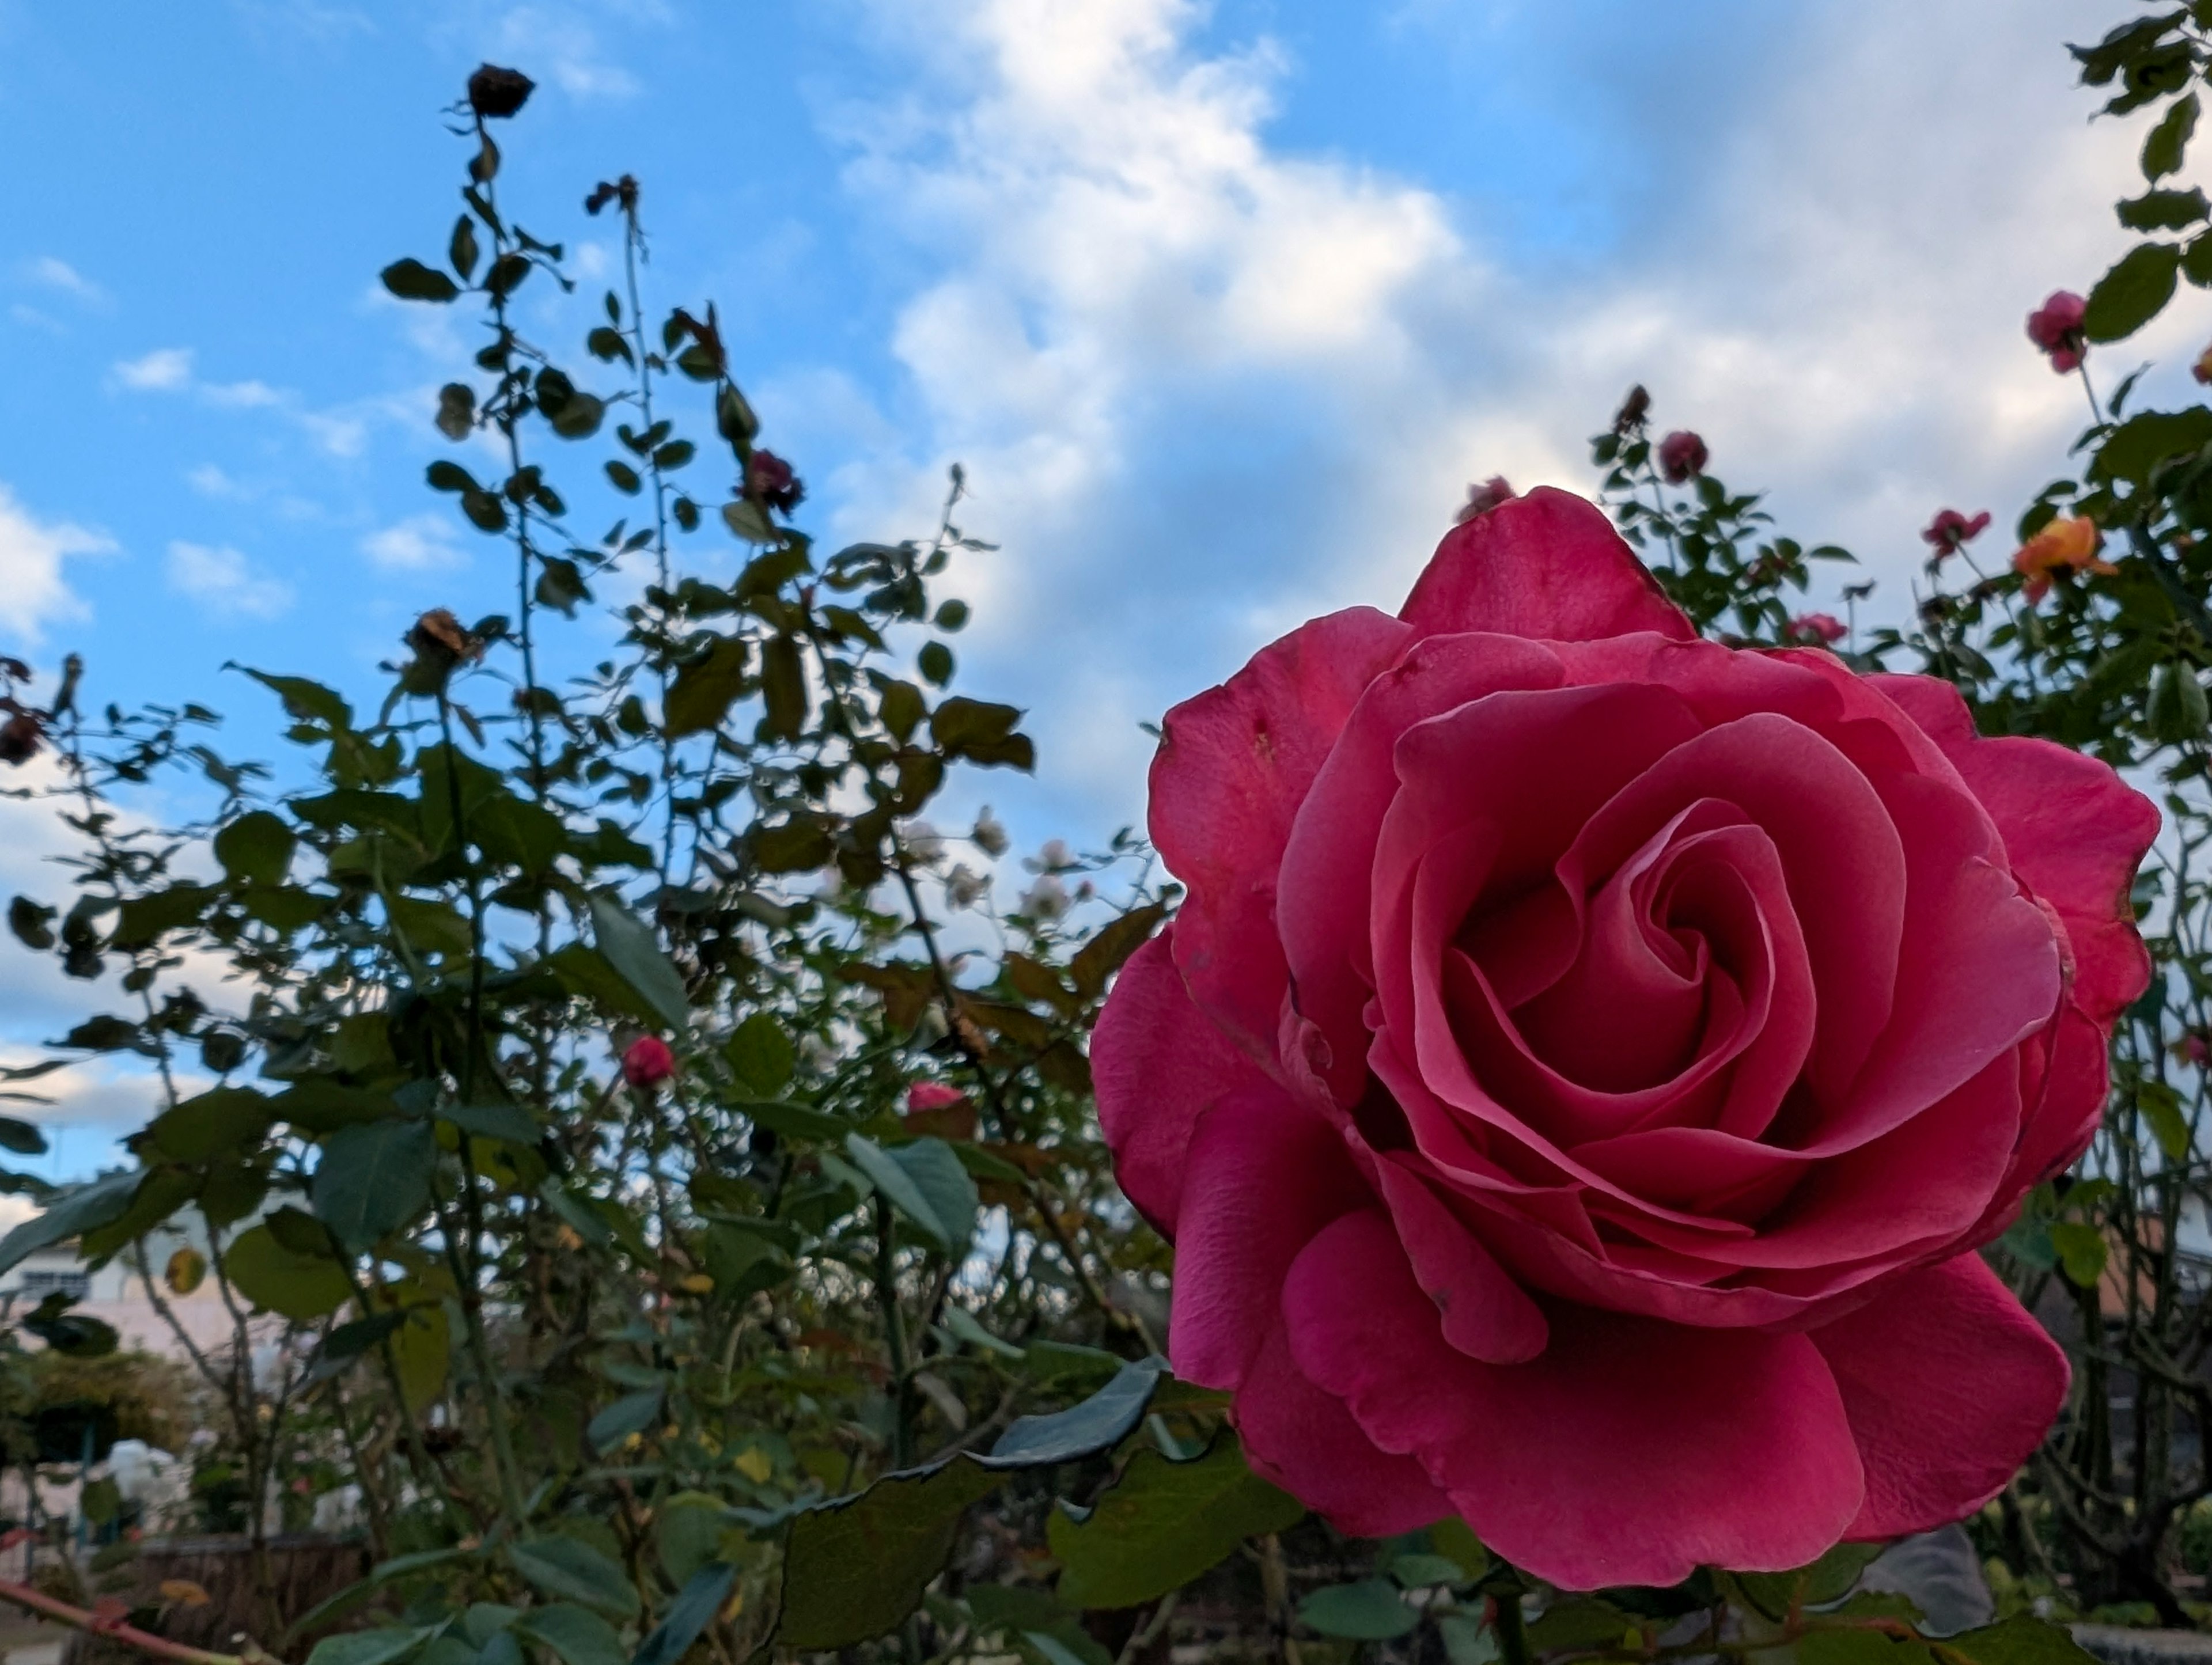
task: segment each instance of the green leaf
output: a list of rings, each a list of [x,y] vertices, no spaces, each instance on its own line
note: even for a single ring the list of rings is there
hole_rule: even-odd
[[[274,1101],[259,1093],[242,1088],[219,1087],[182,1102],[155,1118],[145,1131],[161,1155],[175,1162],[200,1163],[226,1153],[249,1154],[276,1115]]]
[[[2081,1646],[2066,1628],[2024,1614],[1944,1639],[1943,1646],[1980,1665],[2090,1665],[2096,1657]]]
[[[531,1609],[514,1621],[514,1630],[548,1647],[569,1665],[628,1665],[628,1657],[617,1632],[599,1615],[580,1606],[562,1602]]]
[[[736,1575],[736,1568],[726,1562],[713,1562],[702,1568],[686,1582],[657,1626],[641,1644],[629,1665],[677,1665],[724,1605]]]
[[[37,1126],[10,1117],[0,1116],[0,1147],[19,1154],[37,1155],[45,1153],[48,1148],[48,1141]]]
[[[2212,441],[2212,411],[2200,406],[2177,411],[2145,411],[2124,422],[2108,434],[2089,465],[2088,476],[2094,481],[2125,480],[2140,486],[2147,483],[2159,464],[2170,458],[2196,452]]]
[[[2108,1255],[2108,1247],[2102,1233],[2095,1225],[2085,1222],[2065,1220],[2051,1223],[2048,1234],[2057,1253],[2060,1267],[2068,1279],[2081,1288],[2094,1287],[2104,1271]]]
[[[525,1109],[513,1104],[453,1105],[439,1108],[436,1118],[449,1122],[474,1137],[526,1145],[535,1145],[542,1137],[542,1130]]]
[[[1310,1592],[1300,1602],[1297,1611],[1298,1620],[1321,1635],[1355,1640],[1388,1640],[1404,1635],[1419,1626],[1421,1616],[1401,1600],[1396,1587],[1385,1580],[1370,1579],[1352,1583],[1323,1587]]]
[[[992,1468],[1042,1467],[1073,1461],[1114,1447],[1139,1424],[1166,1369],[1163,1360],[1149,1358],[1125,1365],[1105,1388],[1073,1407],[1053,1414],[1024,1416],[1013,1421],[996,1442],[988,1457],[975,1459]],[[946,1309],[948,1319],[956,1312],[968,1316],[957,1306]]]
[[[19,1224],[0,1237],[0,1273],[10,1270],[31,1253],[77,1236],[119,1217],[128,1206],[143,1176],[136,1169],[117,1171],[58,1194],[41,1213]]]
[[[1541,1652],[1615,1648],[1635,1620],[1620,1609],[1594,1597],[1571,1595],[1555,1601],[1528,1626],[1528,1641],[1532,1651]]]
[[[301,1253],[281,1244],[265,1223],[240,1234],[225,1250],[221,1261],[230,1282],[255,1305],[304,1323],[338,1310],[351,1296],[351,1287],[343,1267],[325,1256]]]
[[[2154,318],[2172,297],[2176,283],[2181,252],[2178,245],[2146,242],[2129,252],[2100,278],[2087,297],[2083,328],[2090,341],[2108,343],[2124,339]]]
[[[886,1476],[855,1497],[801,1512],[793,1520],[786,1553],[781,1625],[777,1638],[787,1649],[825,1651],[856,1644],[895,1628],[919,1605],[923,1591],[945,1564],[963,1510],[997,1487],[1002,1477],[972,1463],[957,1460],[940,1468]]]
[[[955,671],[954,656],[942,642],[933,641],[924,644],[917,655],[917,669],[925,679],[936,686],[942,687],[951,683]]]
[[[1845,1544],[1834,1547],[1814,1564],[1791,1571],[1771,1574],[1741,1573],[1734,1576],[1744,1599],[1770,1619],[1783,1619],[1793,1607],[1820,1607],[1837,1601],[1850,1592],[1863,1571],[1881,1551],[1881,1544]]]
[[[1169,910],[1164,903],[1156,903],[1126,913],[1103,927],[1077,951],[1069,963],[1069,975],[1078,992],[1087,1000],[1102,993],[1109,978],[1156,932]]]
[[[1475,1615],[1461,1612],[1441,1614],[1437,1622],[1449,1665],[1493,1665],[1502,1656],[1492,1629]]]
[[[313,1210],[345,1249],[364,1251],[416,1217],[428,1205],[437,1149],[432,1127],[427,1121],[381,1121],[341,1129],[326,1140],[311,1185]]]
[[[380,275],[386,289],[395,296],[405,300],[441,303],[456,299],[460,290],[451,277],[410,257],[387,265]]]
[[[658,1386],[628,1394],[611,1403],[592,1418],[586,1434],[593,1449],[603,1452],[618,1445],[633,1434],[641,1433],[659,1421],[665,1391]]]
[[[850,1133],[851,1124],[842,1117],[783,1101],[740,1102],[736,1107],[756,1124],[784,1137],[821,1141],[841,1141]]]
[[[779,534],[764,510],[750,498],[738,498],[726,503],[720,512],[726,525],[738,538],[750,543],[765,544],[777,541]]]
[[[1443,1554],[1415,1553],[1398,1555],[1390,1560],[1388,1570],[1393,1581],[1404,1589],[1419,1589],[1459,1583],[1467,1581],[1467,1572],[1455,1559]]]
[[[414,1651],[434,1633],[428,1628],[378,1627],[374,1629],[343,1632],[323,1638],[309,1654],[307,1665],[388,1665]]]
[[[286,821],[268,811],[254,811],[228,823],[214,836],[213,852],[233,884],[277,885],[286,881],[297,839]]]
[[[313,1386],[339,1375],[400,1328],[407,1316],[401,1311],[388,1311],[340,1325],[330,1332],[315,1351],[303,1381],[303,1386]]]
[[[2154,190],[2117,204],[2117,215],[2123,227],[2136,231],[2180,230],[2205,219],[2211,207],[2201,189],[2192,187],[2187,190]]]
[[[2179,1163],[2187,1160],[2192,1144],[2189,1125],[2181,1109],[2178,1092],[2164,1083],[2145,1080],[2136,1088],[2136,1103],[2165,1156],[2170,1162]]]
[[[620,1566],[606,1555],[573,1537],[549,1536],[509,1544],[507,1553],[518,1573],[544,1594],[557,1600],[577,1601],[602,1613],[624,1619],[636,1616],[641,1608],[638,1593]]]
[[[333,731],[343,732],[351,729],[351,708],[343,697],[325,685],[302,678],[276,676],[249,669],[245,673],[276,692],[288,715],[301,722],[320,722]]]
[[[619,490],[629,495],[634,495],[641,489],[642,481],[636,471],[627,464],[617,459],[610,459],[605,465],[605,470],[611,483]]]
[[[2153,182],[2179,171],[2199,114],[2198,95],[2192,92],[2174,102],[2145,138],[2141,155],[2141,165],[2146,179]]]
[[[687,1029],[690,1018],[688,998],[681,975],[660,948],[652,931],[614,898],[594,894],[589,904],[597,949],[617,973],[670,1028],[680,1034]]]
[[[684,664],[678,671],[669,691],[664,714],[664,732],[671,739],[712,731],[720,725],[732,702],[742,694],[749,660],[748,646],[742,637],[717,635],[704,657]]]
[[[767,1012],[755,1012],[737,1026],[721,1050],[741,1091],[755,1099],[774,1099],[791,1081],[796,1061],[796,1051],[781,1020]]]
[[[928,1137],[890,1152],[856,1131],[846,1136],[847,1154],[892,1207],[927,1236],[949,1259],[964,1258],[980,1202],[975,1182],[943,1140]]]
[[[1063,1602],[1086,1608],[1131,1607],[1182,1587],[1224,1559],[1248,1537],[1285,1530],[1306,1512],[1297,1500],[1251,1474],[1235,1440],[1224,1432],[1193,1461],[1171,1462],[1150,1446],[1138,1451],[1117,1482],[1080,1523],[1063,1510],[1054,1510],[1047,1525],[1050,1548],[1062,1567],[1057,1591]]]
[[[51,925],[58,911],[52,907],[37,903],[27,896],[17,895],[11,901],[9,910],[9,928],[25,945],[36,951],[49,950],[54,945],[56,937]]]
[[[764,726],[769,734],[794,742],[805,731],[809,707],[800,646],[788,634],[780,633],[769,638],[763,647],[762,691],[765,710]]]

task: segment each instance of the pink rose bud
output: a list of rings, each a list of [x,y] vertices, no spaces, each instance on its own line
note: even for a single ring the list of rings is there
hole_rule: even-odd
[[[1462,524],[1478,515],[1486,513],[1515,497],[1516,494],[1503,476],[1493,476],[1487,482],[1469,487],[1468,501],[1455,516],[1455,524]]]
[[[2071,291],[2053,291],[2041,307],[2028,315],[2026,331],[2032,342],[2049,356],[2053,371],[2063,374],[2079,368],[2087,349],[2083,325],[2086,309],[2085,299]]]
[[[669,1046],[657,1036],[646,1036],[633,1042],[623,1054],[622,1066],[624,1079],[633,1089],[650,1090],[675,1073],[675,1058]]]
[[[1789,628],[1792,637],[1802,641],[1832,645],[1847,635],[1846,626],[1832,615],[1823,612],[1811,612],[1791,618]]]
[[[1973,540],[1990,524],[1991,515],[1985,510],[1970,518],[1952,507],[1941,509],[1920,535],[1936,550],[1935,558],[1939,561],[1958,551],[1966,544]]]
[[[911,1114],[945,1109],[963,1102],[965,1095],[956,1089],[940,1083],[922,1081],[912,1084],[908,1089],[906,1100],[908,1112]]]
[[[1684,429],[1668,434],[1659,444],[1657,455],[1662,473],[1668,483],[1680,485],[1703,474],[1709,457],[1707,447],[1698,434]]]

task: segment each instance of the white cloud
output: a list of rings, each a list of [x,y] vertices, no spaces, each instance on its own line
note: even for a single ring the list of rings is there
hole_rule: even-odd
[[[196,600],[208,611],[228,617],[273,618],[287,611],[295,599],[291,585],[258,572],[241,552],[234,548],[174,541],[168,545],[167,577],[171,588]]]
[[[27,281],[67,295],[83,304],[103,307],[109,300],[105,289],[82,275],[68,263],[52,255],[36,257],[23,263],[22,272]]]
[[[198,389],[201,397],[210,404],[219,408],[237,409],[270,408],[285,403],[287,395],[256,379],[226,384],[202,384]]]
[[[125,388],[143,392],[176,392],[191,386],[194,355],[189,348],[155,349],[138,359],[118,362],[112,368],[116,379]]]
[[[864,536],[927,522],[947,460],[964,459],[977,493],[968,520],[1019,556],[971,562],[954,580],[980,600],[966,656],[1037,712],[1046,770],[1064,757],[1126,813],[1136,777],[1093,763],[1142,754],[1134,726],[1316,610],[1358,601],[1395,605],[1474,478],[1595,487],[1583,445],[1633,380],[1652,386],[1663,422],[1699,427],[1731,485],[1767,488],[1790,531],[1856,546],[1885,586],[1875,609],[1903,611],[1917,528],[1940,503],[2008,513],[2061,463],[2081,405],[2021,339],[2021,317],[2057,283],[2084,289],[2126,243],[2109,216],[2139,136],[2112,123],[2089,126],[2061,41],[2079,22],[2062,0],[1823,3],[1778,20],[1717,103],[1708,64],[1595,61],[1577,49],[1579,9],[1515,14],[1563,83],[1541,94],[1605,160],[1587,187],[1619,221],[1601,250],[1515,244],[1510,222],[1425,181],[1285,149],[1269,138],[1272,108],[1329,66],[1295,64],[1267,42],[1200,51],[1190,1],[879,0],[870,15],[915,70],[908,93],[835,111],[852,190],[936,266],[900,312],[893,343],[923,418],[836,479],[838,531]],[[2190,295],[2140,346],[2152,353],[2203,325],[2203,303]],[[1410,33],[1454,9],[1423,7],[1388,26]]]
[[[496,55],[501,61],[518,63],[574,97],[587,100],[619,100],[632,97],[641,88],[636,76],[613,61],[592,27],[566,10],[527,5],[514,8],[501,21]]]
[[[451,568],[466,561],[465,552],[454,538],[449,522],[441,516],[420,513],[367,535],[360,545],[374,565],[386,569],[421,570]]]
[[[241,500],[252,495],[248,489],[218,465],[210,463],[198,465],[187,471],[185,480],[191,489],[203,495],[221,500]]]
[[[33,646],[43,639],[43,629],[49,622],[84,617],[87,610],[64,581],[63,562],[73,556],[112,552],[117,545],[105,534],[65,521],[43,522],[33,515],[5,485],[0,485],[0,592],[8,599],[0,616],[10,635]]]

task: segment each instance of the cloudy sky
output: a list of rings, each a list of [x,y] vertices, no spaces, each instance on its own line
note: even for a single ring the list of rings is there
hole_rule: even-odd
[[[1312,611],[1363,599],[1395,606],[1473,478],[1588,487],[1586,441],[1633,381],[1651,386],[1662,423],[1698,428],[1731,485],[1763,487],[1786,530],[1857,550],[1893,612],[1934,507],[1994,508],[2002,526],[2062,463],[2081,409],[2022,339],[2021,317],[2055,286],[2085,288],[2125,244],[2106,205],[2127,189],[2136,132],[2090,116],[2063,50],[2140,9],[2048,0],[1699,0],[1662,8],[1622,0],[927,0],[212,2],[69,8],[0,0],[0,148],[15,160],[0,247],[0,647],[47,667],[80,649],[95,700],[200,699],[228,713],[239,750],[272,746],[266,710],[224,662],[313,671],[373,700],[378,665],[422,607],[492,611],[509,580],[496,550],[421,487],[435,392],[475,344],[454,320],[383,297],[374,276],[391,258],[442,250],[463,151],[440,117],[478,60],[516,64],[542,86],[506,141],[502,199],[535,234],[568,246],[577,296],[526,288],[528,328],[550,343],[578,339],[617,256],[580,201],[595,179],[628,170],[643,179],[658,302],[717,301],[769,443],[799,466],[820,536],[884,538],[927,531],[947,464],[969,471],[969,530],[1002,545],[957,574],[978,612],[962,647],[966,685],[1028,706],[1042,750],[1036,782],[986,784],[1021,842],[1098,836],[1140,816],[1146,720]],[[0,1036],[34,1040],[112,991],[52,987],[20,948],[0,942]],[[97,1155],[134,1090],[88,1076],[70,1087],[57,1173]],[[17,809],[0,825],[0,886],[58,894],[53,836]],[[2137,346],[2173,358],[2212,319],[2188,299]],[[574,499],[591,463],[550,458]],[[696,563],[727,571],[730,549],[700,539]],[[574,626],[577,663],[609,634]]]

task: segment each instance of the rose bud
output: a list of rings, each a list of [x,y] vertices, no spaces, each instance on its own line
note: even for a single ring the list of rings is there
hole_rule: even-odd
[[[1708,449],[1700,437],[1694,432],[1681,430],[1668,434],[1659,444],[1657,457],[1662,473],[1668,483],[1680,485],[1703,474],[1708,459]]]
[[[1386,1538],[1456,1516],[1501,1559],[1562,1589],[1678,1583],[1698,1567],[1772,1571],[1965,1519],[2002,1492],[2066,1403],[2067,1356],[1978,1254],[2100,1129],[2112,1029],[2152,979],[2127,896],[2160,812],[2105,763],[2039,738],[1982,738],[1957,688],[1928,676],[1860,674],[1830,653],[1768,653],[1701,639],[1596,505],[1541,487],[1452,530],[1396,613],[1359,605],[1310,621],[1166,715],[1149,780],[1152,842],[1187,895],[1113,983],[1090,1051],[1100,1121],[1123,1192],[1176,1248],[1169,1356],[1179,1379],[1226,1393],[1249,1464],[1352,1537]]]
[[[622,1055],[622,1069],[624,1079],[634,1089],[649,1091],[673,1075],[676,1066],[673,1053],[667,1044],[656,1036],[645,1036],[632,1042]]]
[[[1632,386],[1613,418],[1613,430],[1615,434],[1624,438],[1642,428],[1647,418],[1651,401],[1647,391],[1641,384]]]
[[[487,119],[512,118],[521,109],[534,88],[534,82],[521,72],[485,63],[471,74],[467,85],[467,98],[471,109],[479,118]]]
[[[2083,297],[2069,290],[2053,291],[2041,307],[2027,315],[2027,333],[2033,343],[2048,355],[2053,371],[2063,374],[2079,368],[2088,349],[2083,328],[2086,304]]]
[[[1940,561],[1959,551],[1964,544],[1975,539],[1990,525],[1991,517],[1986,510],[1970,518],[1953,508],[1945,507],[1938,512],[1920,535],[1935,550],[1934,559]]]
[[[1790,621],[1789,632],[1792,638],[1808,644],[1831,645],[1843,639],[1847,633],[1847,626],[1826,612],[1810,612],[1796,617]]]
[[[0,762],[13,767],[27,763],[39,750],[43,732],[40,720],[34,713],[19,711],[0,726]]]
[[[1508,482],[1501,476],[1493,476],[1487,482],[1469,487],[1468,500],[1454,517],[1454,524],[1462,524],[1478,515],[1487,513],[1504,502],[1512,500],[1516,495]]]
[[[802,502],[805,493],[803,483],[797,479],[790,465],[773,452],[756,449],[750,455],[747,466],[746,493],[787,516]]]

